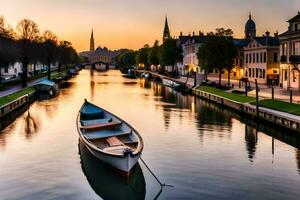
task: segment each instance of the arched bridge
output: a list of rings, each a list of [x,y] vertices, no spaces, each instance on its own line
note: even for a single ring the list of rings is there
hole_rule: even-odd
[[[113,63],[109,63],[101,61],[97,61],[95,62],[89,63],[85,63],[81,64],[81,67],[91,66],[91,69],[96,70],[108,70],[110,66],[115,66],[115,64]]]

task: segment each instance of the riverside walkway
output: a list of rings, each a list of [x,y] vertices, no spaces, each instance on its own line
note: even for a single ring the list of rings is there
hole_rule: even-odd
[[[12,94],[21,90],[24,89],[22,86],[21,82],[20,84],[15,85],[7,88],[7,89],[0,91],[0,97],[6,96]],[[29,87],[34,86],[37,82],[47,79],[47,77],[43,77],[29,82],[27,83],[27,87]]]
[[[290,92],[281,88],[278,86],[274,86],[274,95],[275,99],[284,101],[289,102],[290,100]],[[271,88],[264,84],[259,84],[260,91],[259,92],[259,97],[264,98],[272,98],[272,93]],[[298,91],[293,91],[293,103],[295,103],[300,104],[300,92]],[[245,88],[239,88],[239,81],[237,80],[230,80],[230,83],[235,85],[233,90],[241,90]],[[217,82],[220,80],[216,77],[209,76],[208,79],[208,80],[212,81]],[[255,90],[253,90],[249,92],[248,95],[251,96],[255,97],[256,95]],[[226,79],[222,79],[222,85],[227,85],[228,80]],[[254,83],[250,83],[251,87],[254,87]]]

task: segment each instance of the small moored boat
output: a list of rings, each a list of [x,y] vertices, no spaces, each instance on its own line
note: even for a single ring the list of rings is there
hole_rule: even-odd
[[[36,91],[37,90],[41,92],[47,92],[51,95],[55,94],[54,93],[57,89],[57,84],[56,86],[55,82],[48,80],[43,80],[35,84]]]
[[[85,100],[85,101],[80,110],[77,119],[77,127],[79,135],[87,149],[96,157],[106,163],[123,172],[129,175],[131,169],[135,166],[139,159],[141,155],[143,148],[143,141],[139,133],[127,123],[111,113]]]

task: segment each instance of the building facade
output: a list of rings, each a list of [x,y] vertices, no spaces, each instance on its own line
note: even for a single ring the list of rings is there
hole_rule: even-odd
[[[190,36],[189,37],[182,46],[183,54],[183,68],[180,70],[182,74],[187,75],[188,72],[204,73],[201,69],[197,54],[198,54],[199,49],[203,43],[207,40],[207,36],[199,35],[197,36],[193,34],[194,35]]]
[[[100,62],[105,63],[110,65],[114,65],[115,61],[115,57],[121,52],[119,51],[114,51],[110,50],[106,47],[99,47],[95,50],[94,38],[93,29],[91,34],[90,41],[90,51],[88,51],[80,52],[79,54],[83,59],[86,62],[93,63]]]
[[[248,44],[244,48],[244,62],[245,72],[244,77],[248,79],[248,81],[253,82],[257,79],[258,83],[263,84],[270,84],[272,83],[278,86],[279,82],[279,40],[277,35],[274,37],[270,36],[268,32],[264,36],[260,37],[256,37],[250,38]]]
[[[300,91],[300,11],[295,17],[294,17],[288,21],[289,25],[288,30],[279,36],[280,42],[280,84],[284,89],[288,89]]]

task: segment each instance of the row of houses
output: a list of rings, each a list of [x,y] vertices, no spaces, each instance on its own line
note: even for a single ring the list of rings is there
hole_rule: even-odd
[[[16,79],[21,78],[23,71],[22,63],[18,62],[16,62],[14,63],[4,67],[0,68],[1,79],[6,80]],[[28,67],[28,74],[27,74],[29,77],[35,75],[34,73],[39,74],[47,71],[47,65],[41,63],[38,63],[34,64],[29,64]],[[51,71],[54,71],[58,69],[58,64],[51,64]]]
[[[245,25],[245,35],[243,39],[234,38],[234,43],[239,52],[234,62],[235,66],[230,74],[231,78],[237,80],[246,79],[251,82],[254,82],[256,78],[259,84],[275,84],[287,90],[296,90],[300,91],[300,11],[296,16],[286,22],[289,22],[288,30],[281,34],[275,33],[272,35],[267,31],[263,36],[256,36],[256,25],[250,13],[249,18]],[[208,36],[203,35],[201,32],[197,35],[195,34],[183,35],[182,32],[178,38],[178,43],[183,51],[183,62],[177,64],[177,70],[180,75],[187,75],[188,71],[192,71],[199,74],[203,74],[197,56],[198,51],[202,44],[206,41]],[[164,39],[170,35],[168,26],[166,22],[164,33]],[[228,74],[224,71],[223,78],[227,78]],[[213,71],[210,75],[212,76],[216,75]]]

